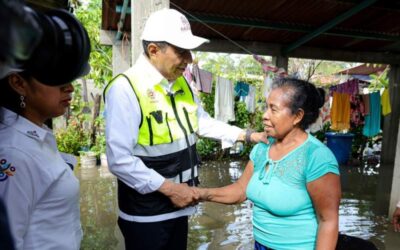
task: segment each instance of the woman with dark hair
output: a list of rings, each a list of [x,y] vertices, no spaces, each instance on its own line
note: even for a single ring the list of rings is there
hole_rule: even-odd
[[[8,211],[11,232],[14,238],[16,249],[68,249],[75,250],[79,249],[82,236],[80,221],[79,198],[79,183],[72,170],[63,159],[57,148],[55,138],[51,130],[43,123],[48,119],[60,116],[64,114],[71,101],[71,95],[74,89],[71,83],[54,86],[44,84],[33,77],[29,73],[24,72],[20,73],[12,73],[0,81],[0,195]]]
[[[269,144],[259,143],[253,149],[250,155],[250,159],[241,177],[236,183],[220,188],[197,188],[202,200],[229,204],[240,203],[247,198],[253,202],[253,223],[255,243],[255,249],[335,249],[338,235],[338,214],[341,191],[338,164],[333,154],[324,144],[305,131],[318,117],[319,109],[324,104],[324,90],[316,88],[313,84],[298,79],[284,78],[275,80],[267,100],[267,109],[263,117],[264,129],[271,139]]]

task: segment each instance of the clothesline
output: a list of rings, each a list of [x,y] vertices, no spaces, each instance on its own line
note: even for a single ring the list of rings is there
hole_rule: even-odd
[[[391,112],[389,93],[388,89],[384,90],[381,97],[380,91],[376,91],[369,93],[364,93],[361,88],[364,87],[366,82],[355,78],[333,86],[329,88],[332,97],[331,114],[331,129],[338,131],[348,131],[353,126],[357,126],[364,125],[362,133],[367,137],[371,137],[376,135],[380,132],[381,114],[385,116]]]

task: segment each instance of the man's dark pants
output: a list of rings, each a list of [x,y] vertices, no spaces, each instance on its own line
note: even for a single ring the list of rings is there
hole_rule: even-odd
[[[127,221],[120,218],[118,220],[118,224],[125,240],[125,250],[187,250],[188,221],[188,217],[184,216],[175,219],[171,219],[166,221],[143,223]]]

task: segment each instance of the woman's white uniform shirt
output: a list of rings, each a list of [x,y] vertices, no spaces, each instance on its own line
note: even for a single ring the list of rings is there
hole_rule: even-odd
[[[8,109],[0,108],[0,194],[7,208],[11,230],[15,241],[16,249],[44,250],[48,249],[79,250],[82,237],[82,231],[80,222],[79,199],[79,183],[72,170],[65,162],[57,149],[55,138],[51,131],[46,127],[40,127],[21,116],[17,115]]]

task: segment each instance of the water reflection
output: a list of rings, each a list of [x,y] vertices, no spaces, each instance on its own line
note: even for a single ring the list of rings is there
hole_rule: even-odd
[[[122,238],[116,226],[117,211],[116,192],[116,180],[105,168],[95,168],[91,169],[81,169],[76,172],[81,182],[81,217],[84,234],[82,249],[96,249],[118,250],[123,249]],[[343,190],[343,196],[340,207],[340,217],[339,226],[342,233],[371,240],[379,249],[384,249],[384,237],[388,229],[388,220],[384,217],[375,215],[373,211],[375,204],[375,194],[379,165],[367,165],[359,167],[351,167],[347,166],[341,168],[341,175]],[[247,201],[238,205],[223,205],[211,203],[203,203],[198,205],[196,214],[190,218],[188,248],[190,250],[229,250],[238,249],[242,250],[253,249],[253,243],[251,219],[251,202]],[[199,173],[202,187],[217,187],[229,184],[240,178],[246,162],[237,161],[233,162],[227,161],[218,162],[208,162],[201,167]]]
[[[80,179],[80,184],[81,190],[80,194],[81,214],[81,220],[84,233],[84,237],[81,245],[81,249],[85,249],[108,250],[113,249],[118,245],[118,240],[115,234],[117,204],[116,199],[116,179],[109,173],[107,169],[101,168],[90,168],[88,169],[79,169],[76,174]]]

